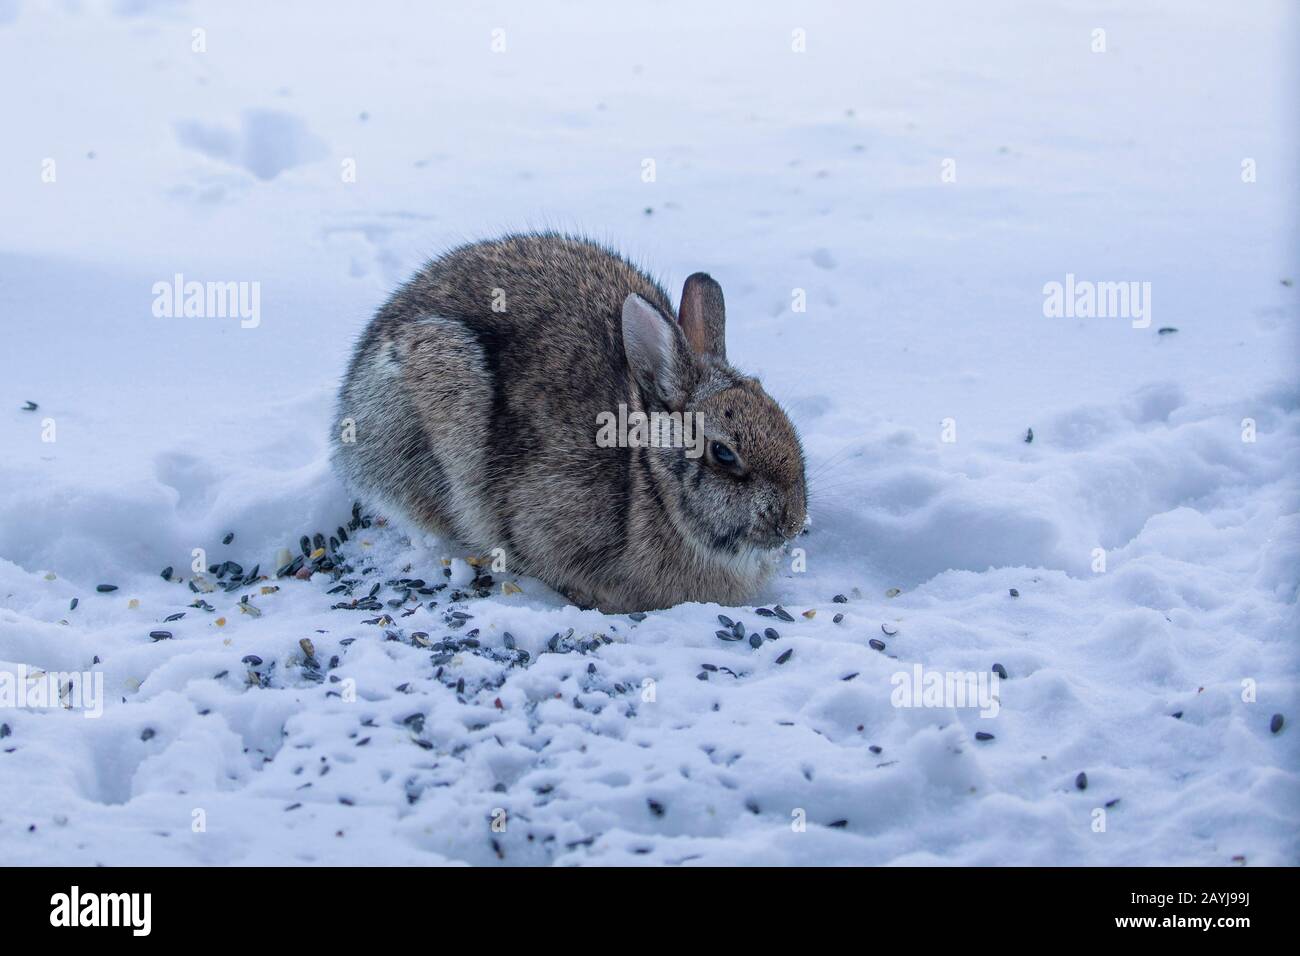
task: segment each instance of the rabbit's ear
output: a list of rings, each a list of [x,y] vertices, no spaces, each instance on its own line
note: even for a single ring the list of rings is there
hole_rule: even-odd
[[[687,341],[696,353],[710,355],[725,361],[725,303],[720,285],[706,273],[698,272],[687,278],[683,288],[680,311],[680,323]]]
[[[656,308],[637,294],[628,294],[622,308],[622,336],[628,362],[639,382],[667,405],[675,407],[681,405],[684,400],[683,380],[685,349],[675,328]]]

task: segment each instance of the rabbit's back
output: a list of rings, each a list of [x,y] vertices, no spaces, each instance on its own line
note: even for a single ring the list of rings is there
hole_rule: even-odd
[[[544,565],[563,564],[584,570],[614,566],[623,548],[635,481],[625,449],[595,449],[597,415],[629,402],[632,387],[621,337],[620,308],[628,295],[635,292],[672,316],[671,300],[658,284],[623,259],[590,242],[553,235],[527,235],[468,245],[434,260],[397,291],[375,316],[359,343],[339,397],[340,436],[352,421],[354,441],[336,437],[335,461],[346,480],[362,495],[401,510],[418,524],[484,551],[502,547],[512,568],[550,578]]]

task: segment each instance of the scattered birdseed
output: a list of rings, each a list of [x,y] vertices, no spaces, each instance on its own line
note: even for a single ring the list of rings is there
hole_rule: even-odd
[[[835,603],[843,604],[848,602],[848,598],[842,594],[837,594],[833,596],[832,601]]]

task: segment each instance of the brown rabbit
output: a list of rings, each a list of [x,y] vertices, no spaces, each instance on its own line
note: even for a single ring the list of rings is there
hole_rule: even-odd
[[[685,282],[679,319],[664,289],[625,260],[590,241],[551,234],[524,234],[463,246],[429,263],[393,295],[372,320],[357,345],[339,399],[333,456],[338,472],[359,496],[485,555],[501,548],[510,571],[538,577],[580,605],[614,613],[661,608],[688,601],[744,604],[763,583],[781,546],[801,530],[807,509],[802,449],[791,421],[756,381],[726,363],[722,290],[709,276],[697,272]],[[638,413],[661,412],[660,422],[681,421],[682,428],[658,433],[675,441],[646,442],[644,432],[610,448],[598,433],[623,411],[630,423]]]

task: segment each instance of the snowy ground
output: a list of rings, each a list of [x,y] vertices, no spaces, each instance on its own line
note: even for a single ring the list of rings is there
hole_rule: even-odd
[[[352,4],[0,1],[0,322],[0,671],[102,672],[107,702],[98,720],[75,709],[0,706],[0,864],[790,863],[1293,864],[1300,862],[1300,746],[1297,742],[1297,317],[1296,7],[1277,2],[806,4],[403,4]],[[805,571],[787,567],[757,600],[791,609],[793,624],[745,609],[687,605],[636,620],[575,610],[535,581],[451,600],[471,572],[457,560],[449,587],[380,613],[338,609],[328,574],[203,593],[213,610],[191,607],[191,549],[273,573],[277,550],[349,522],[351,505],[324,460],[331,399],[353,337],[387,292],[425,257],[465,239],[542,224],[584,230],[616,245],[678,286],[690,271],[709,269],[727,290],[730,354],[788,407],[802,432],[814,482]],[[341,547],[359,597],[395,578],[441,583],[454,547],[374,522]],[[1046,317],[1043,286],[1067,279],[1150,282],[1152,320]],[[259,319],[155,317],[153,285],[179,273],[192,280],[260,284]],[[894,674],[989,672],[1005,667],[995,718],[968,707],[894,707]],[[781,633],[758,649],[717,639],[718,613]]]

